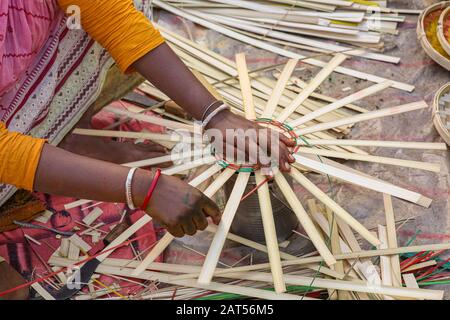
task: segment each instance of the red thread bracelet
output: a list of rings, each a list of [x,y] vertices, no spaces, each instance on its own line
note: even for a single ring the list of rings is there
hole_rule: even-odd
[[[159,169],[157,169],[151,185],[146,196],[142,205],[140,208],[142,209],[140,210],[146,210],[147,207],[153,193],[157,185],[157,183],[161,175],[161,170]]]

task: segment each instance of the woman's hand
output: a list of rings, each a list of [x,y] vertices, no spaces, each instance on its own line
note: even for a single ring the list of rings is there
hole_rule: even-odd
[[[146,212],[160,223],[175,237],[182,237],[185,235],[193,235],[199,230],[204,230],[208,224],[207,217],[211,217],[215,224],[220,223],[221,214],[220,210],[214,202],[197,189],[175,177],[165,175],[161,175]]]
[[[214,129],[219,130],[221,138],[223,137],[222,145],[225,153],[225,147],[230,147],[234,148],[234,157],[240,152],[245,153],[245,161],[264,166],[269,166],[268,162],[262,164],[260,160],[267,156],[269,157],[273,164],[278,165],[281,171],[287,172],[290,171],[290,164],[296,162],[288,148],[292,148],[296,146],[295,142],[287,137],[283,134],[267,128],[263,128],[255,122],[246,119],[227,110],[225,110],[216,115],[208,124],[206,130]],[[245,137],[238,133],[232,141],[228,141],[226,132],[227,128],[235,131],[241,129],[249,133],[255,132],[254,136],[250,134]],[[236,140],[246,138],[245,143],[240,143]],[[248,154],[253,150],[257,150],[258,154]],[[271,141],[276,138],[278,141]],[[212,140],[213,145],[216,144]]]

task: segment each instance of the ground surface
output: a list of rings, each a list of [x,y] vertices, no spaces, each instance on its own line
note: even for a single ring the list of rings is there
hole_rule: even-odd
[[[449,173],[450,159],[449,152],[419,151],[372,148],[367,151],[377,155],[442,163],[442,172],[438,174],[411,169],[382,165],[348,162],[346,164],[362,171],[411,190],[419,192],[434,200],[430,208],[423,208],[394,198],[394,209],[397,220],[412,218],[399,231],[399,244],[404,244],[419,229],[421,233],[417,237],[416,244],[433,243],[450,241],[449,196]],[[416,27],[417,16],[409,16],[406,22],[400,25],[400,35],[386,37],[386,54],[402,57],[401,63],[396,65],[354,58],[344,64],[355,69],[415,85],[417,89],[411,94],[391,88],[372,98],[365,99],[360,105],[372,110],[424,99],[431,105],[434,94],[441,86],[450,80],[450,73],[437,65],[425,54],[417,40]],[[363,123],[355,126],[348,136],[357,139],[421,141],[442,141],[432,124],[431,109]],[[207,46],[229,58],[233,58],[235,53],[245,51],[251,68],[283,62],[284,58],[250,47],[211,31],[206,30],[168,14],[162,14],[160,23]],[[380,224],[385,224],[382,195],[350,185],[333,183],[337,201],[369,228],[373,228]],[[349,94],[342,92],[342,88],[351,87],[353,91],[367,87],[368,83],[344,76],[334,74],[330,82],[321,87],[322,92],[334,97],[341,97]],[[167,260],[181,262],[198,258],[198,262],[202,261],[202,257],[183,248],[181,241],[172,244]],[[238,247],[230,243],[221,258],[226,264],[233,264],[251,251]],[[423,0],[391,0],[389,6],[420,9],[439,1]],[[184,244],[206,254],[208,247],[208,242],[203,241],[206,235],[200,235],[194,238],[183,240]],[[296,75],[307,81],[318,71],[306,65],[307,69]],[[305,244],[299,239],[295,239],[288,249],[295,251]],[[299,197],[306,200],[309,196],[301,188],[296,188]],[[323,177],[312,176],[313,180],[324,186],[327,182]],[[446,298],[450,298],[449,289]]]

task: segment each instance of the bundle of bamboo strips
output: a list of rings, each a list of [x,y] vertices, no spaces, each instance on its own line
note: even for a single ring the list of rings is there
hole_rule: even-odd
[[[380,53],[372,52],[369,48],[375,48],[379,51],[383,48],[382,33],[398,34],[397,25],[405,20],[405,16],[399,16],[400,12],[407,14],[418,14],[420,11],[394,9],[386,8],[386,1],[342,1],[330,0],[316,1],[312,0],[300,1],[279,0],[275,1],[260,1],[256,2],[240,0],[171,0],[165,1],[157,0],[153,2],[156,6],[209,28],[258,47],[262,45],[261,41],[274,44],[264,48],[279,54],[283,54],[276,45],[280,44],[286,46],[295,47],[314,52],[344,52],[349,55],[361,56],[365,58],[393,63],[398,63],[400,59]],[[339,45],[331,42],[337,41],[345,44]]]

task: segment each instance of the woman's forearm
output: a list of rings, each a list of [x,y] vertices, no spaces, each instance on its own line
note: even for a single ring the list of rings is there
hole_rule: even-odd
[[[153,84],[186,110],[197,120],[201,120],[205,108],[217,99],[208,91],[172,50],[168,45],[164,43],[157,47],[135,62],[133,67]]]
[[[125,182],[130,168],[115,164],[77,155],[56,147],[46,144],[43,149],[35,177],[34,187],[35,191],[77,198],[109,202],[126,203]],[[140,206],[143,203],[145,195],[153,179],[153,174],[145,170],[137,170],[134,176],[132,185],[133,197],[136,206]]]

